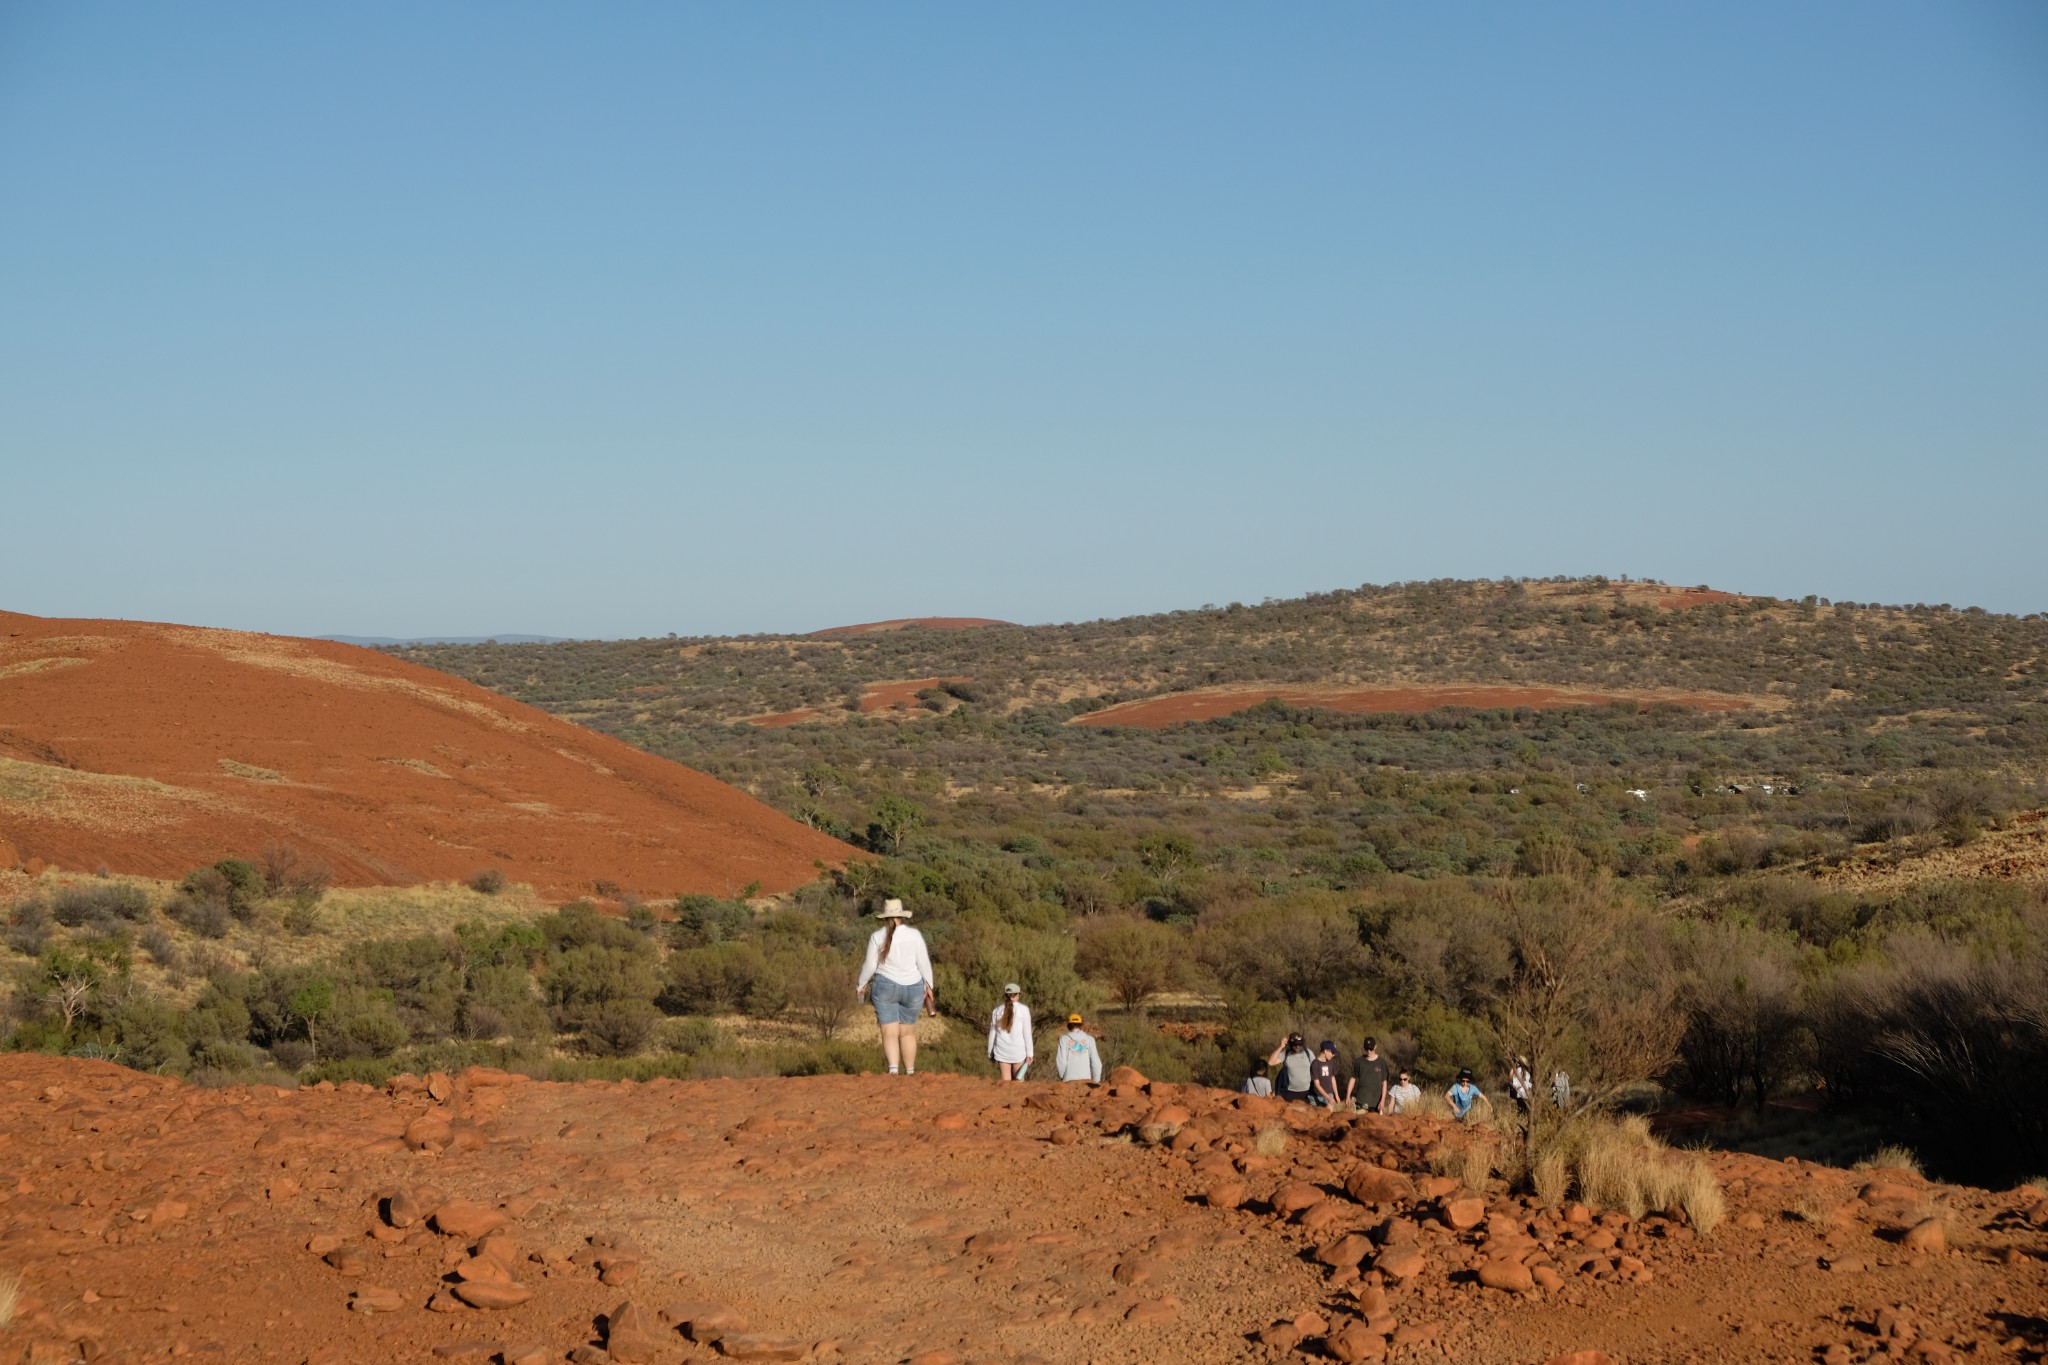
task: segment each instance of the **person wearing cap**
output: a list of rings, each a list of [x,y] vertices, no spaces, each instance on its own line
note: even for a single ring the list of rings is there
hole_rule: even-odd
[[[1311,1104],[1335,1110],[1339,1103],[1336,1078],[1337,1044],[1332,1040],[1325,1040],[1320,1043],[1315,1057],[1311,1064]]]
[[[1456,1118],[1463,1122],[1477,1103],[1485,1097],[1474,1081],[1472,1071],[1467,1067],[1459,1071],[1456,1081],[1444,1094],[1450,1104]]]
[[[993,1010],[989,1035],[989,1057],[998,1068],[1000,1080],[1020,1080],[1035,1057],[1031,1012],[1021,1001],[1021,987],[1013,981],[1004,987],[1004,1003]]]
[[[1353,1074],[1347,1085],[1345,1100],[1347,1109],[1354,1105],[1363,1112],[1376,1113],[1383,1112],[1388,1089],[1388,1063],[1378,1054],[1376,1038],[1369,1036],[1364,1039],[1362,1052],[1354,1063]]]
[[[1288,1102],[1307,1103],[1314,1092],[1311,1071],[1314,1059],[1300,1033],[1290,1033],[1267,1059],[1268,1066],[1277,1068],[1274,1079],[1275,1090],[1281,1099]]]
[[[933,972],[926,942],[919,931],[904,924],[912,916],[899,899],[889,899],[875,917],[886,923],[871,934],[856,990],[857,1001],[865,990],[874,1007],[890,1074],[914,1074],[917,1045],[916,1025],[921,1007],[936,1015]]]
[[[1096,1040],[1084,1030],[1082,1015],[1075,1013],[1068,1016],[1066,1031],[1061,1035],[1056,1054],[1056,1075],[1061,1082],[1081,1081],[1099,1083],[1103,1077],[1103,1067]]]

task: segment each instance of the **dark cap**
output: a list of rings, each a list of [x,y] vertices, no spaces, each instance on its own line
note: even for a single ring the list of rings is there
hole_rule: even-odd
[[[1319,1045],[1318,1050],[1334,1053],[1338,1050],[1335,1042],[1330,1040],[1324,1040]]]
[[[1457,1075],[1457,1079],[1462,1080],[1469,1080],[1473,1078],[1473,1073],[1470,1068],[1461,1068]]]

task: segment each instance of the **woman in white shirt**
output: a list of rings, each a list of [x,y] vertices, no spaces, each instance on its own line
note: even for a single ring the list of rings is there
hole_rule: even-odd
[[[1031,1011],[1021,1001],[1021,988],[1014,982],[1004,987],[1005,1001],[992,1014],[989,1038],[989,1058],[996,1064],[1002,1081],[1019,1080],[1035,1057]]]
[[[936,1014],[933,974],[927,946],[920,932],[903,924],[912,916],[898,899],[889,899],[876,917],[887,923],[872,933],[856,989],[857,1001],[866,990],[875,1010],[890,1074],[914,1074],[917,1045],[916,1023],[921,1008]]]

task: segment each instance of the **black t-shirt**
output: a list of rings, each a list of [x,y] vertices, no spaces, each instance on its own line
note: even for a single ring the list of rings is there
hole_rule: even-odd
[[[1371,1058],[1360,1056],[1354,1066],[1355,1089],[1354,1097],[1358,1104],[1371,1108],[1378,1105],[1389,1076],[1389,1068],[1385,1058]]]
[[[1334,1093],[1334,1062],[1318,1057],[1311,1063],[1311,1090],[1316,1093]]]

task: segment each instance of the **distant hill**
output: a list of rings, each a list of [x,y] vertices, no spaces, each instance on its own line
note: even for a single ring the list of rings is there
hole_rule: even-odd
[[[815,638],[841,638],[916,629],[941,631],[962,630],[985,627],[1014,625],[1016,623],[990,618],[946,617],[924,617],[920,618],[902,618],[823,629],[809,633]]]
[[[850,850],[715,779],[504,697],[389,655],[337,643],[129,621],[56,620],[0,612],[0,864],[36,858],[61,866],[173,877],[227,855],[248,855],[276,840],[330,864],[341,884],[401,884],[462,879],[493,865],[551,895],[590,894],[600,881],[654,897],[692,890],[729,897],[755,881],[775,892],[813,880],[816,862],[840,863]]]
[[[564,643],[569,638],[527,634],[500,634],[488,636],[439,636],[407,638],[372,636],[332,635],[312,637],[327,642],[346,644],[364,647],[385,647],[407,645],[549,644]]]

